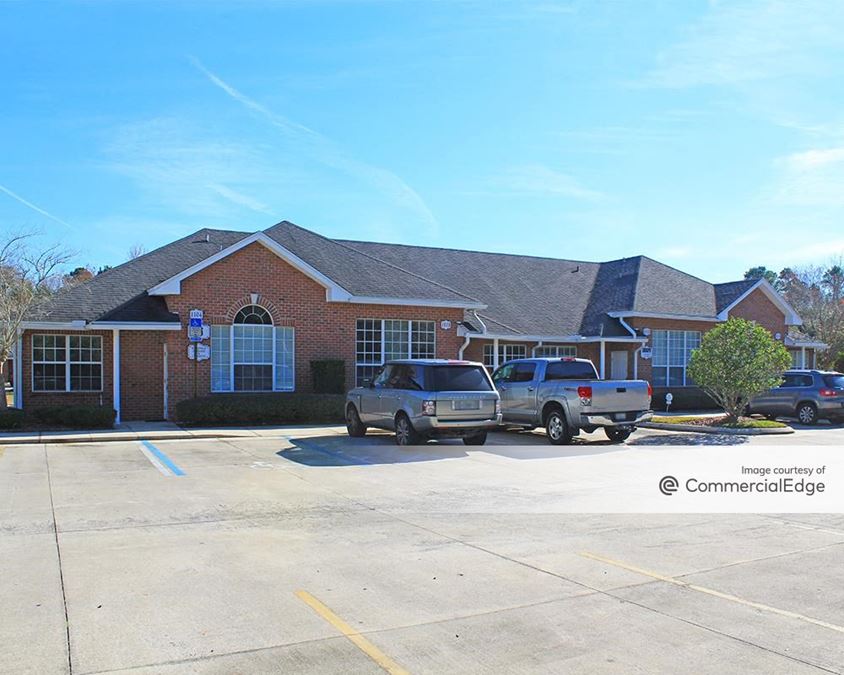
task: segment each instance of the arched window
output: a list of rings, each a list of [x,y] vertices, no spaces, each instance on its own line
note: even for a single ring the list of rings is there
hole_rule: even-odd
[[[212,326],[212,391],[291,391],[294,387],[294,369],[293,327],[274,327],[271,315],[264,307],[252,304],[241,308],[235,316],[231,326],[219,325]]]
[[[272,325],[272,319],[268,311],[262,307],[257,305],[248,305],[241,309],[236,315],[233,322],[235,324],[253,324]]]

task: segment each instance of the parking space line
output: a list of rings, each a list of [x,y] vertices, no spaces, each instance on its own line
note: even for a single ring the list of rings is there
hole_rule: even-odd
[[[295,595],[313,609],[316,613],[339,631],[381,668],[392,675],[409,675],[408,671],[403,668],[385,654],[318,599],[306,591],[300,590],[295,592]]]
[[[674,577],[664,575],[629,564],[587,552],[580,552],[581,556],[601,562],[645,576],[681,587],[763,611],[805,622],[844,634],[844,626],[837,625],[794,612],[781,609],[760,603],[744,599],[737,596],[694,584]]]
[[[169,457],[150,442],[146,440],[140,441],[141,446],[141,450],[150,462],[165,476],[181,476],[185,475],[183,470],[178,467]]]

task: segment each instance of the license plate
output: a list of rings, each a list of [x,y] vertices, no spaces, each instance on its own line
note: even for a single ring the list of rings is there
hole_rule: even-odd
[[[617,413],[615,416],[616,421],[624,421],[628,419],[629,419],[629,413]]]
[[[480,410],[480,400],[455,400],[452,404],[454,410]]]

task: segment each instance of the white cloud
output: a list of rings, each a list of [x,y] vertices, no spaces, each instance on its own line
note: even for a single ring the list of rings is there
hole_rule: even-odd
[[[513,167],[500,176],[494,179],[494,183],[503,190],[515,194],[524,194],[566,197],[582,200],[594,201],[603,199],[604,195],[598,191],[590,189],[584,186],[574,177],[568,174],[557,171],[540,164],[531,164]]]
[[[217,216],[230,214],[244,208],[261,213],[271,213],[270,208],[247,192],[266,188],[267,175],[272,175],[260,153],[249,146],[219,139],[196,124],[177,118],[157,118],[124,126],[115,130],[106,148],[107,168],[132,178],[145,192],[155,200],[180,213],[204,216]]]
[[[271,110],[240,91],[209,70],[197,59],[191,57],[191,63],[215,85],[236,101],[284,133],[287,138],[298,146],[298,152],[315,160],[326,166],[351,176],[375,188],[401,207],[411,212],[433,231],[437,231],[439,227],[437,220],[421,196],[396,174],[386,169],[350,157],[337,146],[333,141],[317,131],[289,119]]]
[[[777,174],[776,182],[767,192],[777,203],[807,207],[844,207],[844,147],[815,148],[777,159],[774,164]]]
[[[821,0],[755,0],[750,1],[712,4],[706,15],[687,29],[682,39],[658,55],[657,66],[638,84],[663,87],[686,87],[702,85],[736,85],[797,75],[816,76],[835,73],[835,62],[831,60],[829,50],[840,53],[842,48],[841,35],[844,28],[844,3]]]
[[[22,197],[3,185],[0,185],[0,192],[4,193],[13,199],[32,210],[50,219],[71,229],[74,229],[73,226],[42,208]]]

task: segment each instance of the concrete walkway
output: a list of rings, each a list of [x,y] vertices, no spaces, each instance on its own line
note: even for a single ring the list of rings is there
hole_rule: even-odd
[[[80,443],[96,441],[101,442],[141,440],[179,440],[209,438],[240,438],[244,437],[259,438],[285,437],[293,431],[299,431],[311,429],[330,430],[342,429],[345,434],[345,428],[334,425],[294,425],[274,426],[185,428],[171,422],[128,422],[111,429],[51,431],[39,431],[0,433],[0,444],[12,445],[44,443]]]

